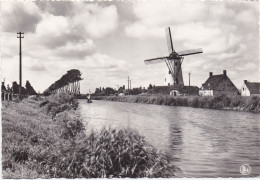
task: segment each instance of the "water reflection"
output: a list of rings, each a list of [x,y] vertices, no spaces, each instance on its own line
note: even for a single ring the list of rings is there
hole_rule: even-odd
[[[260,171],[260,138],[259,134],[260,126],[260,118],[258,114],[242,112],[224,111],[204,109],[199,109],[183,107],[175,107],[151,105],[114,102],[96,101],[91,104],[81,101],[80,105],[82,113],[88,123],[88,127],[98,130],[104,126],[132,128],[137,129],[141,134],[145,136],[146,140],[162,151],[169,152],[174,160],[177,166],[183,170],[182,177],[242,177],[239,171],[240,166],[246,163],[250,165],[252,169],[249,176],[255,177],[259,175]]]

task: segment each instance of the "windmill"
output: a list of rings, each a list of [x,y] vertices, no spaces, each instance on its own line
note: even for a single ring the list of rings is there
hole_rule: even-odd
[[[169,75],[170,73],[173,79],[174,85],[175,86],[184,86],[182,71],[182,70],[181,66],[184,58],[184,56],[192,55],[196,54],[203,53],[203,51],[201,48],[182,51],[177,52],[174,50],[172,40],[170,27],[169,27],[165,29],[166,37],[169,53],[170,53],[169,56],[150,59],[144,60],[145,64],[151,64],[155,63],[166,62],[166,64],[169,70]]]

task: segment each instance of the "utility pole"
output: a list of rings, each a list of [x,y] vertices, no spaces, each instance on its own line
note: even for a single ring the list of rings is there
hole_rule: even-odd
[[[128,77],[128,96],[129,94],[129,75]]]
[[[190,77],[191,73],[189,73],[189,89],[188,93],[189,91],[189,97],[190,95]]]
[[[16,37],[19,38],[20,42],[19,57],[20,57],[19,66],[19,98],[21,98],[21,94],[22,80],[22,48],[21,39],[25,37],[23,37],[21,36],[25,33],[20,32],[16,33],[20,36]]]

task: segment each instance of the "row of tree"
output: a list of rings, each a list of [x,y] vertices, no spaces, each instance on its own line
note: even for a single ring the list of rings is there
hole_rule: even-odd
[[[10,88],[8,84],[6,88],[5,85],[6,84],[2,83],[2,92],[12,93],[17,94],[19,94],[19,86],[15,80],[12,84],[12,88],[11,86]],[[35,95],[37,94],[33,87],[32,86],[29,81],[26,81],[25,87],[21,87],[21,94],[28,95]]]
[[[101,88],[96,88],[95,93],[94,91],[94,95],[101,96],[117,95],[121,93],[127,94],[136,95],[147,92],[148,90],[153,89],[155,85],[151,86],[153,85],[150,84],[147,89],[141,87],[137,88],[129,89],[129,90],[125,88],[125,85],[122,85],[124,86],[118,88],[117,90],[110,87],[103,88],[99,87]]]
[[[44,91],[44,94],[48,94],[55,90],[56,90],[70,84],[71,83],[72,83],[82,80],[81,75],[82,74],[79,70],[75,69],[70,69],[72,70],[67,71],[67,73],[63,75],[60,79],[56,81],[49,87]]]

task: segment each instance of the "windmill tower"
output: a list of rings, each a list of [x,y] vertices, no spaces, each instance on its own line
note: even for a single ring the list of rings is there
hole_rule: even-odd
[[[165,62],[168,68],[168,69],[173,81],[173,85],[176,86],[184,86],[184,84],[182,72],[182,67],[181,67],[184,57],[185,56],[192,55],[196,54],[203,53],[203,51],[201,48],[182,51],[176,52],[173,47],[171,32],[170,27],[169,27],[165,29],[166,34],[166,38],[169,52],[169,56],[161,57],[150,59],[144,60],[145,64],[151,64],[156,63]]]

